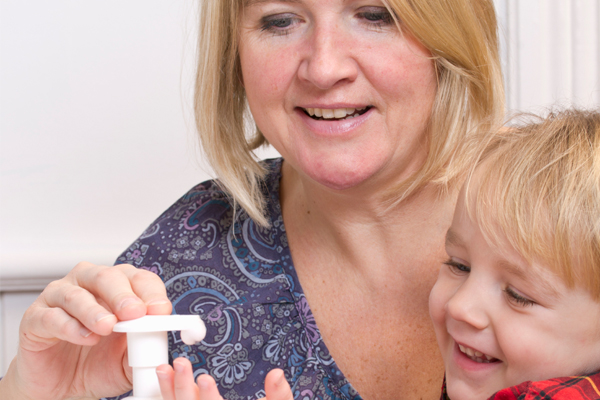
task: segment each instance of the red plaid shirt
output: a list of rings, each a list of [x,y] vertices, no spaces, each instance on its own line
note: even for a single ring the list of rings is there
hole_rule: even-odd
[[[503,389],[491,396],[488,400],[590,400],[600,400],[600,372],[587,376],[578,376],[564,377],[535,382],[527,381],[515,386]],[[446,393],[445,381],[444,381],[441,400],[450,400]]]

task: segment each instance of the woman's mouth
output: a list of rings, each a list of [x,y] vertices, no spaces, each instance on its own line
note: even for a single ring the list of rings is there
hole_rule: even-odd
[[[344,120],[353,118],[363,114],[367,112],[372,106],[367,106],[360,108],[344,108],[334,109],[312,108],[303,108],[302,110],[309,116],[313,119],[318,120]]]
[[[459,350],[469,358],[473,361],[480,363],[492,363],[500,361],[495,358],[465,346],[458,343]]]

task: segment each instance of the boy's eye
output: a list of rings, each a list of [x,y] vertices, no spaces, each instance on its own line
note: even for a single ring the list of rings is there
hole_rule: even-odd
[[[466,274],[470,273],[471,269],[470,267],[452,258],[451,258],[444,262],[445,265],[449,266],[450,270],[458,274]]]
[[[537,304],[536,302],[524,296],[517,292],[513,289],[507,286],[504,290],[507,296],[509,301],[516,304],[516,305],[523,306],[531,306]]]

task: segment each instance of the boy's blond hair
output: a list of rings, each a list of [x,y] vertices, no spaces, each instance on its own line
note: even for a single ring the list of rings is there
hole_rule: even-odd
[[[443,186],[452,181],[461,169],[466,158],[456,154],[456,148],[474,128],[484,121],[493,121],[504,116],[504,93],[498,48],[497,23],[492,0],[387,0],[386,5],[400,20],[401,26],[417,38],[432,54],[438,76],[438,88],[428,129],[428,157],[423,166],[411,178],[389,193],[392,203],[397,203],[428,182],[435,182]],[[269,224],[264,215],[264,202],[259,182],[264,172],[251,151],[266,143],[263,135],[253,123],[247,104],[245,91],[242,83],[238,47],[238,27],[246,0],[201,0],[198,59],[195,94],[195,113],[197,127],[206,156],[223,186],[258,224],[265,226]]]
[[[535,261],[547,266],[565,281],[568,287],[578,286],[588,290],[596,300],[600,299],[600,111],[572,110],[552,112],[547,118],[532,117],[533,121],[488,137],[483,147],[476,171],[467,182],[467,211],[477,221],[489,243],[501,243],[505,240],[529,262]]]

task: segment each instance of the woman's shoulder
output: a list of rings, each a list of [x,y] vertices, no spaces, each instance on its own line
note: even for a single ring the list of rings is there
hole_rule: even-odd
[[[147,264],[152,259],[162,263],[166,260],[173,261],[181,258],[202,256],[206,246],[211,246],[230,231],[234,221],[246,219],[247,215],[237,206],[229,194],[223,189],[218,180],[212,179],[197,184],[189,190],[152,222],[130,247],[118,257],[117,263],[126,263],[146,269],[155,270],[152,266]],[[262,161],[267,172],[261,185],[267,197],[268,209],[270,214],[278,213],[278,189],[281,165],[282,159],[272,159]],[[193,245],[193,249],[183,252],[186,243]],[[277,215],[270,215],[272,220],[277,220]],[[210,235],[211,240],[207,241]]]
[[[220,183],[218,179],[211,179],[200,183],[191,188],[178,202],[182,202],[189,201],[189,199],[204,195],[209,195],[216,198],[218,197],[230,201],[233,199],[226,192]],[[266,195],[274,189],[278,190],[279,182],[281,175],[282,158],[273,158],[260,161],[260,164],[265,168],[265,174],[260,183]]]
[[[199,222],[198,218],[202,216],[209,218],[223,217],[229,215],[233,210],[235,203],[233,199],[222,186],[218,179],[211,179],[195,185],[159,216],[149,228],[150,229],[158,223],[167,219],[175,219],[179,220],[183,217],[192,217],[182,222],[186,226],[190,226]],[[279,180],[282,160],[281,158],[262,160],[261,163],[266,169],[266,173],[261,184],[267,196],[274,191],[278,191]]]
[[[527,381],[515,386],[503,389],[494,394],[489,400],[540,400],[544,399],[565,400],[585,400],[600,399],[600,371],[589,375],[563,377],[540,381]]]

